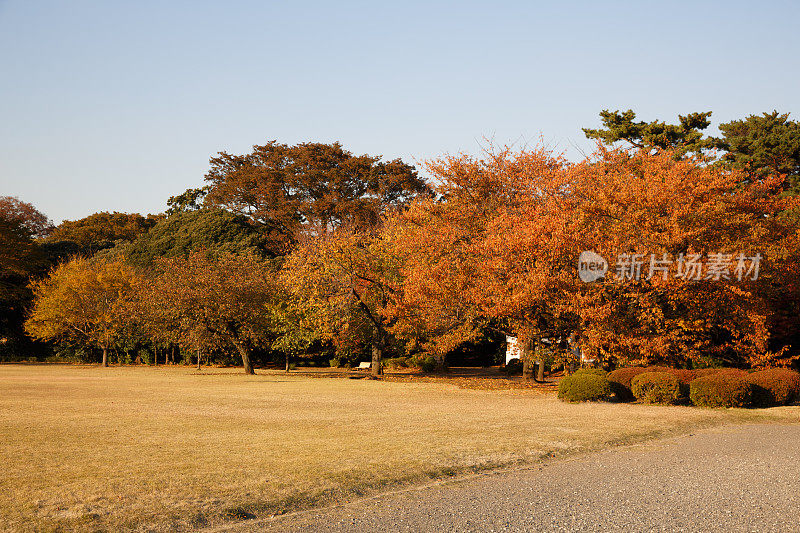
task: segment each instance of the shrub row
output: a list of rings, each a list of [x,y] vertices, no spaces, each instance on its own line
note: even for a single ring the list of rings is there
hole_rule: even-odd
[[[598,369],[581,370],[570,376],[564,378],[559,386],[559,398],[568,401],[598,401],[610,398],[612,392],[619,401],[638,400],[645,403],[662,404],[677,404],[690,402],[696,406],[707,407],[767,407],[785,405],[800,399],[800,373],[785,369],[770,369],[752,372],[734,369],[712,369],[692,370],[672,369],[664,367],[635,367],[618,369],[608,374]]]
[[[424,372],[432,372],[436,367],[436,359],[432,356],[416,356],[414,357],[404,357],[388,358],[383,360],[383,364],[385,368],[395,370],[405,368],[416,368],[421,370]]]

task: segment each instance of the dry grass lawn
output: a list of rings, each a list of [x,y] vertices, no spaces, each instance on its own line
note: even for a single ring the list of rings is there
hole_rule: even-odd
[[[253,516],[264,516],[400,484],[506,465],[529,463],[543,458],[687,431],[703,426],[746,420],[798,420],[799,407],[752,411],[602,404],[571,405],[532,391],[479,391],[438,384],[293,377],[273,372],[248,377],[233,369],[204,370],[201,374],[190,368],[103,368],[84,366],[0,365],[0,527],[7,530],[108,529],[170,530],[199,528]]]

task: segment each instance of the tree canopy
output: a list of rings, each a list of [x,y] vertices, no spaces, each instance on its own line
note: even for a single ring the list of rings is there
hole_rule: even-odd
[[[121,306],[130,293],[134,277],[133,269],[122,261],[99,261],[77,257],[70,261],[56,266],[47,278],[34,282],[33,289],[35,298],[33,307],[25,324],[26,331],[36,339],[64,342],[81,342],[102,350],[104,367],[108,364],[107,352],[124,326],[124,315],[120,313]]]
[[[153,273],[139,279],[129,308],[134,319],[143,322],[145,329],[158,338],[171,340],[187,348],[222,349],[233,348],[240,354],[246,374],[254,373],[251,355],[254,348],[269,345],[274,339],[273,334],[278,291],[276,270],[256,256],[223,252],[211,255],[203,251],[194,251],[187,255],[157,258]]]
[[[722,124],[718,127],[724,136],[717,142],[718,146],[726,151],[722,159],[730,165],[743,170],[753,179],[761,179],[770,175],[786,175],[785,187],[795,193],[800,193],[800,123],[788,119],[789,113],[783,114],[774,111],[760,115],[751,115],[743,119]]]
[[[210,188],[205,202],[248,216],[262,224],[278,240],[282,240],[288,246],[301,235],[318,235],[327,233],[340,226],[368,227],[376,224],[383,213],[406,203],[417,196],[430,194],[429,186],[417,175],[415,168],[398,160],[384,161],[378,156],[354,155],[339,144],[306,143],[290,146],[273,141],[266,144],[254,146],[251,154],[233,155],[223,152],[211,159],[211,167],[205,178]]]
[[[53,224],[51,220],[32,205],[32,204],[22,201],[15,197],[5,196],[0,196],[0,214],[6,221],[15,222],[28,233],[31,238],[39,238],[47,236],[53,229]]]
[[[629,253],[668,254],[673,275],[679,254],[735,253],[762,250],[776,276],[793,275],[785,251],[796,249],[797,227],[777,215],[788,202],[762,194],[775,183],[762,182],[738,189],[742,174],[677,159],[667,150],[656,153],[601,149],[589,160],[573,165],[540,150],[513,152],[505,148],[477,160],[466,156],[444,159],[431,165],[445,201],[423,203],[411,209],[405,237],[420,243],[404,265],[407,314],[426,316],[483,316],[506,322],[509,333],[526,340],[567,336],[577,330],[584,350],[603,361],[669,362],[683,364],[709,357],[733,364],[771,364],[778,356],[768,352],[769,335],[763,290],[758,283],[711,280],[687,281],[675,278],[631,279],[584,284],[577,276],[577,258],[583,250],[592,250],[613,261]]]
[[[288,256],[283,268],[284,282],[298,310],[314,328],[320,337],[334,342],[338,349],[345,352],[357,352],[371,348],[374,374],[381,373],[381,359],[390,344],[390,319],[388,310],[396,294],[395,264],[382,237],[341,227],[335,232],[310,239],[299,246]]]
[[[583,128],[585,135],[591,139],[597,139],[606,144],[611,144],[622,141],[637,149],[669,149],[680,155],[690,153],[701,153],[716,146],[715,140],[704,135],[703,131],[709,127],[711,112],[697,112],[684,115],[679,115],[677,124],[668,124],[662,121],[656,120],[650,122],[636,121],[636,113],[631,109],[621,112],[617,110],[613,111],[605,110],[601,111],[600,115],[603,127],[597,129]]]
[[[75,221],[65,220],[52,231],[48,238],[50,242],[63,241],[75,242],[84,252],[90,255],[101,249],[113,247],[116,241],[122,241],[131,242],[141,235],[145,233],[156,224],[158,217],[151,216],[145,217],[136,213],[100,212]]]
[[[278,245],[270,240],[263,230],[246,217],[216,208],[177,212],[160,221],[146,233],[139,236],[133,244],[125,248],[125,254],[129,261],[138,266],[150,266],[157,257],[185,256],[191,252],[203,250],[208,251],[240,253],[250,253],[261,256],[276,255]]]

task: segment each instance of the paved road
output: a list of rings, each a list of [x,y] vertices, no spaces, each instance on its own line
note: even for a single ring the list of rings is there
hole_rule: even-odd
[[[800,425],[745,425],[702,431],[697,434],[542,464],[532,468],[485,475],[376,497],[322,510],[299,513],[242,525],[249,531],[340,531],[344,532],[401,531],[702,531],[707,532],[762,531],[800,531]]]

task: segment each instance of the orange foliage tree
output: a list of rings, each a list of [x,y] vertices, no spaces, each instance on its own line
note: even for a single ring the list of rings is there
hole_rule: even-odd
[[[156,259],[154,275],[142,278],[136,285],[132,299],[134,303],[129,309],[129,317],[143,324],[145,330],[155,339],[176,343],[187,349],[235,349],[242,360],[245,373],[254,374],[251,354],[255,348],[269,345],[272,339],[277,291],[274,268],[255,257],[248,255],[237,255],[226,252],[212,255],[204,251],[190,252],[187,256]]]
[[[794,275],[791,264],[797,250],[797,224],[779,215],[793,201],[767,194],[781,184],[777,177],[742,186],[743,178],[735,172],[712,168],[699,159],[679,160],[672,153],[599,149],[592,157],[574,165],[544,149],[488,152],[481,160],[466,156],[447,157],[428,164],[442,200],[420,202],[390,224],[405,261],[401,269],[405,283],[395,311],[399,317],[438,317],[419,321],[433,341],[449,346],[469,337],[471,329],[456,325],[460,319],[490,318],[505,324],[507,332],[521,338],[526,355],[541,338],[564,338],[576,332],[584,353],[605,362],[661,361],[680,364],[711,358],[734,364],[766,365],[789,362],[790,354],[769,352],[770,310],[764,287],[770,278]],[[745,254],[750,255],[762,254],[761,279],[706,279],[680,279],[678,271],[692,254]],[[590,249],[613,263],[631,254],[671,259],[657,275],[649,277],[645,266],[639,279],[609,272],[605,279],[586,284],[578,278],[578,255]]]
[[[358,351],[367,346],[371,347],[373,375],[381,374],[381,360],[390,343],[392,322],[388,312],[397,294],[397,277],[396,264],[387,249],[386,240],[381,236],[371,233],[340,229],[335,232],[307,240],[288,256],[283,267],[283,281],[291,295],[296,315],[303,316],[306,323],[323,339],[330,340],[342,351]]]
[[[108,366],[108,351],[124,329],[125,314],[121,311],[131,292],[135,276],[132,268],[121,260],[89,260],[79,257],[54,268],[46,279],[33,282],[34,303],[24,327],[30,336],[42,340],[55,340],[65,342],[81,342],[102,350],[102,366]]]

